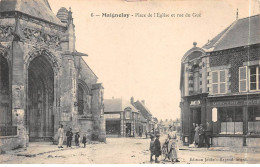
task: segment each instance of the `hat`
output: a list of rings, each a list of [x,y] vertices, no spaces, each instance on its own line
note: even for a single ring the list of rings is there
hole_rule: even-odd
[[[156,137],[160,137],[160,134],[156,134]]]
[[[151,139],[155,138],[154,135],[151,135],[150,137]]]

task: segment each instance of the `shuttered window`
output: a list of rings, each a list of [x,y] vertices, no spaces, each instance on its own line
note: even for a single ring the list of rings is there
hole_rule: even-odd
[[[213,94],[217,94],[218,92],[218,71],[214,71],[213,73],[212,71],[212,88]]]
[[[249,89],[253,91],[256,90],[260,90],[260,70],[259,66],[253,66],[251,67],[250,68],[250,79],[249,77],[250,81],[248,82],[250,82],[249,87],[251,88]]]
[[[239,91],[242,92],[246,92],[247,90],[247,66],[243,67],[240,67],[239,70]]]
[[[221,70],[219,71],[213,71],[212,74],[212,93],[215,94],[222,94],[226,93],[226,74],[225,70]]]

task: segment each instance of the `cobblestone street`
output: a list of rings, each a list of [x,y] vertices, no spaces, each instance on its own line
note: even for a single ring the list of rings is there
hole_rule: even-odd
[[[78,164],[152,164],[149,160],[149,145],[150,139],[130,138],[108,138],[106,144],[102,143],[95,143],[87,145],[86,148],[76,147],[70,148],[58,149],[56,145],[52,145],[49,143],[30,143],[28,150],[17,150],[11,151],[1,155],[1,163],[8,164],[51,164],[69,163]],[[205,148],[196,148],[190,149],[187,147],[180,147],[179,156],[181,161],[177,164],[199,164],[222,163],[220,164],[229,163],[235,164],[240,163],[259,163],[260,152],[250,152],[246,153],[245,151],[231,151],[226,148],[211,148],[209,151]],[[172,164],[168,160],[163,161],[161,160],[160,164]],[[161,144],[164,140],[164,137],[161,138]]]

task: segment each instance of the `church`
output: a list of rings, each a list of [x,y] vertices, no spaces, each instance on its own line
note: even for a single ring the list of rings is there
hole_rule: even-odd
[[[103,97],[104,89],[101,83],[97,83],[98,78],[83,59],[88,54],[78,52],[75,47],[75,27],[72,14],[71,9],[61,8],[56,15],[52,11],[50,6],[47,0],[1,0],[0,5],[0,92],[0,150],[4,151],[20,147],[27,147],[29,142],[42,141],[48,141],[56,143],[58,138],[57,133],[58,128],[62,124],[66,132],[71,127],[74,133],[78,131],[82,135],[86,133],[88,140],[102,141],[106,141]]]

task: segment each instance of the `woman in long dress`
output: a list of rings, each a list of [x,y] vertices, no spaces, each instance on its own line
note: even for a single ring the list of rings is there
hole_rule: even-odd
[[[196,124],[195,131],[194,141],[195,143],[194,142],[195,146],[198,146],[199,142],[199,128],[198,124]]]
[[[178,153],[179,149],[178,147],[177,140],[176,131],[172,131],[172,130],[171,126],[169,129],[168,138],[168,158],[173,162],[181,162],[178,159]]]

